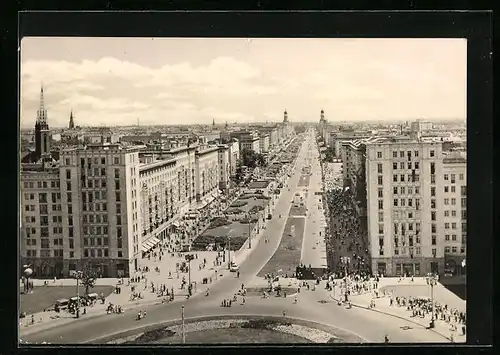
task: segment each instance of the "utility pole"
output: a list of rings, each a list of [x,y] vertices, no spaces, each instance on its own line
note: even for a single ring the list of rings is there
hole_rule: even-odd
[[[191,269],[190,262],[194,259],[194,255],[192,254],[187,254],[185,257],[185,259],[188,263],[188,276],[189,286],[191,286]]]
[[[251,248],[251,223],[252,221],[250,217],[250,214],[248,214],[248,221],[249,231],[248,244],[250,250]]]
[[[182,341],[184,345],[185,343],[185,318],[184,309],[184,305],[182,305]]]
[[[80,313],[80,305],[79,288],[79,280],[81,276],[82,271],[77,271],[76,274],[75,273],[77,284],[76,282],[77,294],[77,300],[76,313],[76,317],[78,320]]]
[[[231,266],[230,250],[231,246],[230,241],[231,243],[231,236],[228,236],[228,270],[230,270]]]

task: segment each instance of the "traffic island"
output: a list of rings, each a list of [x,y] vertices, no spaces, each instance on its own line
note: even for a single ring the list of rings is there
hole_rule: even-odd
[[[364,340],[350,333],[326,325],[299,319],[284,317],[238,316],[223,316],[209,318],[185,320],[184,326],[179,321],[160,327],[148,330],[139,334],[118,336],[113,339],[108,339],[105,343],[110,344],[124,344],[128,345],[141,344],[176,344],[189,343],[218,344],[259,343],[263,344],[270,343],[357,343],[364,342]],[[100,339],[99,343],[104,343]]]

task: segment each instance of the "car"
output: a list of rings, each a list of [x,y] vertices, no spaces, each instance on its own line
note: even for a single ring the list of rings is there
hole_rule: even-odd
[[[239,270],[239,266],[233,263],[232,263],[230,267],[230,272],[238,272]]]

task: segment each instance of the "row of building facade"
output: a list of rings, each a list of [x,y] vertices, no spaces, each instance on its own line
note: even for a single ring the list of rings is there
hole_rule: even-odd
[[[45,107],[42,89],[35,131],[35,150],[21,166],[20,193],[20,253],[21,265],[31,265],[35,277],[67,277],[72,270],[80,270],[85,265],[90,265],[104,277],[128,276],[136,270],[144,253],[162,240],[169,240],[180,217],[204,205],[219,195],[228,193],[232,187],[231,177],[235,175],[240,157],[240,147],[248,147],[232,135],[209,143],[206,139],[193,139],[189,132],[176,137],[176,142],[164,143],[159,139],[153,144],[137,144],[137,137],[128,142],[118,142],[100,137],[83,146],[60,149],[56,159],[52,156],[47,111]],[[273,137],[272,145],[278,145],[290,136],[292,131],[287,122],[263,130],[269,130],[269,135],[258,136],[259,145],[250,147],[258,152],[269,149],[268,137]]]
[[[342,143],[341,154],[343,167],[344,186],[354,189],[359,201],[362,217],[367,219],[366,237],[371,257],[371,269],[387,275],[424,275],[431,272],[460,274],[464,271],[462,265],[466,255],[467,223],[467,183],[466,154],[462,151],[443,149],[443,142],[429,142],[402,137],[394,138],[371,137]]]

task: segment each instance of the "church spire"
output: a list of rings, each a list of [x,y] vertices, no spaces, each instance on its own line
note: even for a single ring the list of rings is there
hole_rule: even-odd
[[[70,129],[74,129],[74,121],[73,112],[71,109],[70,113],[69,128]]]
[[[36,122],[42,126],[46,126],[48,124],[47,119],[47,111],[45,107],[44,98],[43,83],[41,87],[39,109],[37,112],[37,118]]]
[[[288,123],[288,114],[286,109],[285,108],[284,115],[283,123]]]

